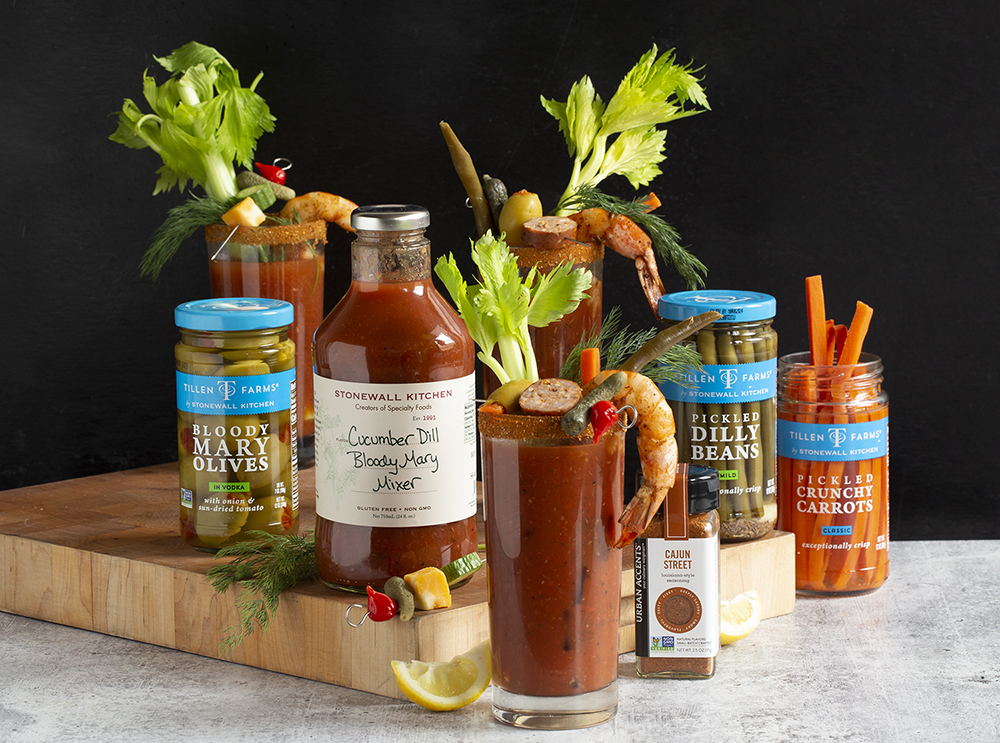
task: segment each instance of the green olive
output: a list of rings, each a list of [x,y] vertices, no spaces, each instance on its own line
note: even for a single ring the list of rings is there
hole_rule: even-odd
[[[522,190],[510,195],[501,210],[498,222],[498,228],[505,237],[507,244],[512,247],[524,247],[522,235],[524,223],[530,219],[543,216],[542,205],[538,194]]]
[[[237,376],[250,376],[265,375],[270,373],[270,368],[266,362],[258,360],[250,359],[226,364],[223,370],[222,376],[226,377]]]

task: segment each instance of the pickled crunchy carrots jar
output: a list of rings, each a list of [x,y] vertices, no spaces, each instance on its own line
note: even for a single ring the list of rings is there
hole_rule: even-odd
[[[796,534],[796,589],[802,593],[843,594],[866,592],[882,586],[889,572],[888,394],[882,389],[883,365],[878,356],[862,353],[857,364],[811,366],[809,351],[783,356],[778,363],[778,416],[777,429],[779,528]]]
[[[188,302],[175,308],[175,318],[182,340],[175,346],[178,431],[180,521],[182,536],[189,545],[204,551],[213,551],[242,539],[246,531],[261,530],[276,534],[295,533],[298,527],[298,495],[296,433],[295,345],[286,335],[295,311],[289,303],[280,300],[249,298],[227,298]]]
[[[358,235],[352,246],[352,282],[347,292],[319,327],[314,337],[316,433],[316,553],[320,578],[331,586],[353,591],[429,566],[441,567],[477,550],[475,363],[474,344],[459,316],[436,290],[431,277],[430,243],[424,233],[431,219],[426,209],[408,205],[360,206],[350,217]]]

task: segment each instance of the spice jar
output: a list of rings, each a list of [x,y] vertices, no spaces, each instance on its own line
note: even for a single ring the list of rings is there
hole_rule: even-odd
[[[352,282],[347,292],[322,323],[314,336],[316,433],[316,553],[319,576],[329,585],[355,591],[428,566],[441,567],[477,550],[475,366],[474,345],[460,317],[432,285],[430,243],[424,233],[430,222],[429,212],[418,205],[359,206],[350,217],[357,234],[352,246]]]
[[[701,353],[704,371],[687,376],[687,386],[668,381],[660,386],[674,413],[679,460],[718,469],[721,486],[720,499],[721,538],[723,542],[747,541],[761,537],[772,529],[777,521],[775,419],[777,335],[771,326],[776,304],[773,297],[762,293],[715,290],[670,293],[660,299],[658,312],[668,326],[706,311],[715,310],[723,317],[684,342]]]
[[[866,592],[882,586],[889,572],[888,394],[881,388],[884,367],[879,357],[862,352],[857,365],[811,366],[809,352],[783,356],[778,363],[778,406],[779,528],[796,534],[796,589],[802,593],[843,594]]]
[[[664,500],[662,512],[634,543],[636,668],[640,677],[685,678],[708,678],[715,674],[715,660],[720,648],[719,605],[719,553],[720,549],[718,508],[720,487],[717,470],[681,463],[673,486]]]
[[[202,551],[214,551],[244,538],[246,531],[260,530],[276,534],[297,533],[298,524],[295,345],[286,335],[295,311],[289,303],[280,300],[249,298],[227,298],[188,302],[175,308],[175,318],[182,340],[175,346],[181,530],[185,542]]]

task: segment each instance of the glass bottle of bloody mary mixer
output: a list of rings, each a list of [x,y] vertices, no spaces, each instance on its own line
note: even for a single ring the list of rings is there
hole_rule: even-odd
[[[314,340],[316,431],[316,546],[318,574],[328,585],[354,591],[427,566],[440,567],[477,550],[476,485],[475,349],[463,322],[432,284],[430,244],[424,233],[430,222],[428,210],[412,205],[360,206],[350,217],[358,236],[352,245],[352,282],[347,292],[316,331]]]

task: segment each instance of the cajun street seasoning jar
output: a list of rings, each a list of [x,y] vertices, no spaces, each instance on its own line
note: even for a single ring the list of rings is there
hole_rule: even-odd
[[[718,511],[720,487],[717,470],[705,467],[680,463],[677,477],[665,500],[661,514],[634,543],[635,575],[635,598],[636,670],[640,677],[685,678],[708,678],[715,674],[715,661],[720,649],[719,594],[720,525]]]
[[[882,585],[889,574],[889,548],[888,395],[882,388],[883,366],[878,356],[862,353],[856,365],[812,366],[808,352],[783,356],[778,363],[778,406],[779,528],[796,534],[796,589],[802,593],[846,594],[870,591]]]
[[[718,470],[721,487],[719,510],[722,542],[735,542],[756,539],[771,531],[777,521],[775,419],[777,335],[771,326],[777,302],[770,295],[753,292],[702,290],[667,294],[659,300],[659,314],[668,325],[713,309],[724,317],[685,341],[700,351],[705,371],[689,376],[689,388],[670,381],[660,386],[675,415],[679,461],[707,466]]]
[[[180,486],[180,520],[183,539],[197,549],[212,551],[240,540],[247,531],[260,530],[276,534],[295,533],[298,527],[298,495],[296,433],[295,344],[286,335],[294,313],[292,305],[280,300],[249,298],[222,298],[184,303],[175,309],[175,322],[181,333],[181,341],[175,346]]]
[[[436,290],[431,277],[430,243],[424,233],[430,220],[428,211],[416,205],[359,206],[350,217],[358,235],[352,246],[352,282],[346,294],[321,324],[314,337],[316,433],[316,549],[319,577],[329,585],[354,591],[429,566],[441,567],[477,550],[475,364],[474,344],[459,316]]]

